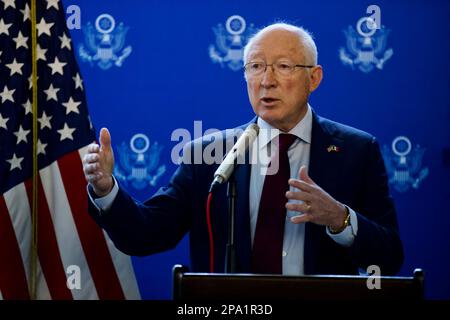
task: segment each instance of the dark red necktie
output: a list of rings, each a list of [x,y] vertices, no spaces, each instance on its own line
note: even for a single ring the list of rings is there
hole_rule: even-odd
[[[282,257],[284,230],[286,215],[286,210],[285,205],[287,201],[285,194],[289,188],[288,181],[290,177],[290,166],[287,152],[289,148],[296,139],[296,136],[289,134],[279,134],[279,152],[272,157],[270,166],[278,160],[278,169],[275,174],[266,175],[262,192],[253,244],[252,255],[252,272],[256,273],[273,274],[282,274]]]

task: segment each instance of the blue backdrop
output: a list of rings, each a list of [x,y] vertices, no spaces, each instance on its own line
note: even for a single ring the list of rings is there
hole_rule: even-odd
[[[71,34],[84,81],[92,121],[97,130],[104,126],[110,128],[117,159],[116,175],[129,178],[124,183],[128,191],[140,200],[144,200],[167,182],[176,168],[171,159],[171,150],[179,141],[171,141],[171,133],[178,128],[186,128],[194,138],[194,120],[202,121],[202,130],[231,128],[248,121],[253,115],[247,96],[241,65],[242,47],[251,31],[279,20],[301,25],[313,33],[319,52],[319,62],[324,68],[324,79],[319,89],[312,95],[311,104],[320,115],[360,128],[377,136],[382,146],[391,179],[391,190],[396,202],[401,234],[405,249],[405,262],[400,275],[411,275],[415,267],[424,268],[426,277],[426,294],[428,298],[450,299],[450,212],[448,208],[450,168],[449,164],[450,132],[448,128],[450,117],[450,3],[446,1],[380,1],[373,3],[366,1],[234,1],[139,1],[73,0],[64,2],[65,7],[78,5],[81,15],[81,29],[72,29]],[[189,264],[189,250],[186,237],[175,250],[143,258],[132,258],[143,299],[168,299],[171,295],[171,267],[177,263]],[[376,29],[367,28],[368,6],[374,4],[381,20]],[[151,163],[142,159],[153,159]]]

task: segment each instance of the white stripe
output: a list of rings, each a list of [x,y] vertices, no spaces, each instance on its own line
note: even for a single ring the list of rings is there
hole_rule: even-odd
[[[3,300],[3,295],[2,297],[1,289],[0,291],[0,300]]]
[[[27,283],[29,283],[30,271],[30,259],[31,231],[31,209],[29,205],[28,196],[24,183],[21,183],[4,194],[5,202],[9,212],[12,222],[16,237],[16,239],[21,239],[18,241],[27,279]],[[50,299],[50,294],[38,257],[36,274],[37,280],[36,294],[38,299]]]
[[[78,151],[81,159],[83,159],[84,156],[87,152],[88,146],[87,146],[80,148]]]
[[[28,284],[30,274],[30,262],[31,230],[31,210],[29,204],[28,197],[24,183],[21,183],[4,193],[5,202],[10,216],[21,255]]]
[[[38,300],[51,300],[51,297],[49,289],[39,261],[38,259],[37,264],[37,282],[36,295]],[[51,277],[52,270],[49,270]]]
[[[141,298],[133,267],[130,256],[126,255],[118,250],[108,236],[105,231],[104,234],[109,251],[118,277],[125,297],[128,300],[140,300]]]
[[[126,255],[118,250],[110,239],[106,232],[103,232],[114,266],[126,299],[137,300],[141,299],[141,298],[130,256]],[[87,146],[79,149],[80,158],[83,159],[83,157],[87,152]]]
[[[81,271],[81,289],[75,289],[71,290],[74,299],[98,299],[97,293],[87,261],[83,251],[78,233],[75,224],[58,165],[56,161],[40,171],[40,175],[54,227],[59,249],[65,272],[70,265],[75,265],[79,267]]]

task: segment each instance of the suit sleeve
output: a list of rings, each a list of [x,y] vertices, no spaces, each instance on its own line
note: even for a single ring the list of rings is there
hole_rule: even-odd
[[[118,193],[110,209],[106,212],[99,211],[93,203],[89,200],[89,213],[94,219],[108,234],[118,249],[125,253],[130,255],[143,256],[164,251],[174,248],[190,228],[192,208],[191,204],[193,176],[193,165],[182,163],[172,177],[168,186],[159,189],[156,194],[144,203],[137,202],[120,187]]]
[[[403,262],[403,246],[400,238],[395,206],[392,198],[389,193],[388,180],[384,163],[377,141],[373,138],[369,148],[367,160],[367,164],[364,174],[364,179],[361,200],[361,212],[357,212],[358,224],[358,233],[352,246],[353,256],[359,266],[365,269],[370,265],[376,265],[380,267],[382,274],[389,275],[396,274],[400,269]]]

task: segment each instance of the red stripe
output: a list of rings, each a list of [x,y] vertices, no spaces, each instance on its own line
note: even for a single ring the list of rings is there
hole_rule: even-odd
[[[38,206],[38,254],[41,267],[52,299],[59,299],[72,300],[73,298],[71,293],[66,284],[67,278],[57,243],[57,240],[51,216],[41,181],[39,179],[38,190]],[[32,184],[30,179],[25,184],[29,199],[32,199]]]
[[[1,195],[0,200],[0,289],[2,293],[3,299],[30,299],[26,278],[25,271],[20,250],[4,198]]]
[[[58,162],[62,178],[80,239],[97,291],[99,299],[125,299],[124,294],[102,231],[88,214],[86,183],[82,169],[82,165],[79,153],[77,151],[67,154],[59,159]]]

